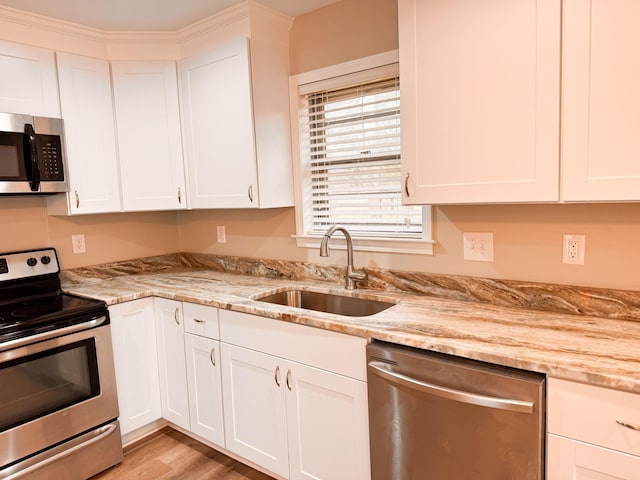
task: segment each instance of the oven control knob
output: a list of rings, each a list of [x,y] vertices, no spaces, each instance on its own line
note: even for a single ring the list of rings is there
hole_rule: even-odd
[[[46,265],[50,264],[51,260],[51,258],[50,257],[45,255],[46,256],[41,257],[40,261],[41,261],[42,264]]]
[[[34,267],[38,262],[38,260],[37,259],[33,257],[29,257],[27,260],[27,265],[31,267]]]

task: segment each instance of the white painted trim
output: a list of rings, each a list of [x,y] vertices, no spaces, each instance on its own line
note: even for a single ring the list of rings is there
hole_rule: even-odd
[[[296,230],[296,234],[291,237],[296,239],[297,247],[308,248],[319,248],[321,237],[305,235],[303,212],[301,158],[301,149],[299,135],[300,86],[333,78],[396,64],[399,60],[399,50],[394,50],[378,54],[311,71],[298,74],[289,77],[289,84],[292,151]],[[354,250],[361,251],[392,253],[421,254],[434,255],[433,246],[435,242],[432,236],[432,218],[430,206],[424,206],[423,211],[423,239],[403,239],[353,238]],[[336,249],[345,249],[344,242],[339,237],[335,239]]]
[[[404,239],[386,239],[364,238],[352,237],[354,251],[413,254],[434,255],[434,240]],[[294,235],[291,237],[295,239],[298,247],[315,249],[319,249],[322,236],[301,235]],[[346,250],[346,241],[342,238],[338,236],[331,238],[330,248],[338,250]]]
[[[399,50],[393,50],[330,66],[307,72],[300,73],[291,77],[297,86],[341,76],[381,67],[399,62]]]

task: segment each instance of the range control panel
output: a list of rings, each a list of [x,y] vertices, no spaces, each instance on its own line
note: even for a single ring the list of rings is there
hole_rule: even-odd
[[[4,254],[0,254],[0,281],[20,279],[60,272],[56,251],[52,248],[20,252],[16,252]]]

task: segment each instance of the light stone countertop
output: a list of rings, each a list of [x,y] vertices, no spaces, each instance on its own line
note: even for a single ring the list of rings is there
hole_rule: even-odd
[[[640,321],[548,312],[518,307],[494,306],[486,303],[446,299],[410,293],[359,289],[349,293],[336,283],[279,279],[207,270],[185,268],[161,272],[96,277],[76,275],[63,277],[64,292],[101,299],[110,305],[145,297],[154,296],[209,305],[364,337],[396,343],[523,369],[546,373],[550,376],[633,392],[640,393]],[[283,290],[288,287],[373,298],[398,302],[392,308],[368,317],[348,317],[272,304],[253,300],[258,296]]]

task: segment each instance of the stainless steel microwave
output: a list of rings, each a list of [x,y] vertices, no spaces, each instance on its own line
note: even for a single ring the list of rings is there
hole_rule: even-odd
[[[42,194],[68,191],[64,145],[63,123],[62,119],[31,116],[18,114],[0,113],[0,194]]]

